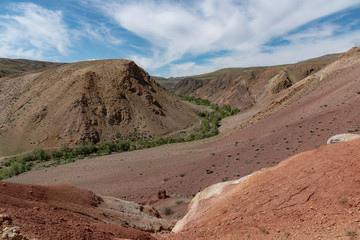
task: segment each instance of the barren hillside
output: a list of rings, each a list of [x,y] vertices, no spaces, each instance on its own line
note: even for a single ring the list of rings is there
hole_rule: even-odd
[[[41,186],[31,185],[16,184],[0,182],[0,188],[1,192],[0,199],[0,227],[1,239],[24,239],[19,237],[15,238],[5,238],[1,231],[7,227],[19,227],[21,235],[29,239],[117,239],[121,238],[145,240],[155,239],[148,232],[152,232],[171,229],[172,224],[165,220],[158,218],[158,213],[154,209],[132,203],[109,197],[101,197],[88,190],[66,185]]]
[[[238,183],[231,184],[222,189],[217,196],[194,202],[185,220],[176,226],[177,234],[165,237],[168,239],[287,239],[355,239],[360,230],[360,177],[358,173],[360,166],[360,140],[325,146],[311,151],[302,153],[288,159],[274,167],[257,172],[243,179]]]
[[[95,143],[107,140],[146,137],[161,135],[188,128],[198,122],[199,118],[191,108],[169,94],[163,89],[155,84],[152,78],[132,61],[124,60],[102,60],[67,64],[41,72],[33,73],[12,78],[0,78],[0,106],[2,110],[0,116],[0,154],[5,155],[29,150],[38,146],[47,147],[59,147],[61,143],[75,144],[81,141],[90,141]]]
[[[0,58],[0,78],[8,75],[26,73],[26,72],[43,70],[49,68],[59,66],[63,64],[64,63],[56,63],[50,62],[38,61],[23,59],[16,59]]]
[[[186,78],[177,83],[172,89],[176,94],[187,95],[208,99],[211,101],[220,105],[227,104],[243,110],[251,107],[256,104],[262,104],[272,99],[281,91],[291,86],[300,80],[305,78],[315,73],[335,60],[338,54],[332,54],[298,63],[296,64],[269,67],[235,68],[223,69],[212,73]]]

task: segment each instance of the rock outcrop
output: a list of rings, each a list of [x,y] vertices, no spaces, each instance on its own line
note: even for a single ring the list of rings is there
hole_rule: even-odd
[[[356,134],[344,133],[346,134],[340,134],[333,136],[332,137],[328,139],[327,144],[331,144],[341,142],[345,142],[353,140],[360,138],[360,135]]]

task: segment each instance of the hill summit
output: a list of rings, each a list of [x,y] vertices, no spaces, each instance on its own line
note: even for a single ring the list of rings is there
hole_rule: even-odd
[[[18,77],[0,78],[0,87],[1,91],[0,104],[2,111],[0,115],[0,151],[2,155],[31,149],[37,146],[48,147],[57,147],[62,143],[73,144],[90,141],[95,143],[108,140],[129,138],[150,137],[156,135],[162,135],[191,126],[199,119],[193,110],[173,97],[155,83],[149,75],[132,61],[126,60],[101,60],[67,64],[40,72],[23,75]]]

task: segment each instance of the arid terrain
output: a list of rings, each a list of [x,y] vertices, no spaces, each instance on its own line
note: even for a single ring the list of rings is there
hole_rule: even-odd
[[[86,189],[102,196],[110,196],[156,207],[162,216],[174,222],[185,215],[188,203],[196,194],[212,184],[238,179],[260,170],[243,183],[232,187],[224,194],[204,202],[209,208],[177,234],[152,234],[152,238],[176,239],[355,239],[360,232],[359,185],[358,173],[359,165],[359,140],[325,146],[327,139],[336,134],[349,132],[358,133],[360,129],[360,48],[354,48],[345,53],[292,65],[252,69],[242,75],[227,75],[219,80],[212,80],[193,91],[193,95],[209,99],[219,104],[229,104],[243,109],[240,113],[222,120],[218,136],[193,142],[170,144],[158,147],[82,160],[73,163],[28,172],[7,180],[8,184],[12,182],[39,185],[66,184]],[[139,70],[142,78],[146,77],[147,86],[143,92],[148,93],[162,106],[176,106],[173,111],[163,111],[172,127],[171,131],[187,128],[200,121],[190,104],[186,104],[156,85],[147,74]],[[2,145],[22,143],[17,137],[9,143],[11,126],[26,126],[30,116],[22,120],[15,118],[14,122],[5,121],[7,130],[0,139]],[[96,79],[98,66],[107,62],[77,63],[72,66],[85,65],[96,73],[87,79]],[[82,86],[68,85],[62,93],[76,89],[90,93]],[[169,130],[164,123],[163,128],[154,128],[153,133],[166,134]],[[24,78],[36,82],[47,71]],[[169,197],[165,199],[157,199],[157,192],[165,189]],[[66,112],[54,112],[47,121],[54,122],[53,116],[68,116]],[[32,228],[19,220],[13,220],[25,230]],[[101,137],[115,131],[111,128],[103,128]],[[153,102],[144,109],[162,110]],[[80,135],[66,135],[64,139],[81,139]],[[57,70],[66,69],[73,74],[77,73],[64,64]],[[223,85],[223,90],[211,93],[212,88],[217,88]],[[163,115],[154,113],[154,124],[158,126],[156,117]],[[17,116],[13,110],[4,110],[12,116]],[[0,208],[3,214],[15,214],[9,211]],[[92,116],[85,107],[84,117]],[[73,108],[81,116],[81,109]],[[96,120],[107,119],[106,114]],[[165,212],[163,207],[169,207],[171,211]],[[7,83],[0,79],[0,86]],[[158,92],[162,93],[163,98],[158,98]],[[96,222],[106,221],[97,217]],[[5,97],[1,94],[3,107]],[[60,133],[69,133],[59,128]],[[102,94],[111,94],[106,90]],[[95,102],[88,102],[91,107]],[[73,80],[74,84],[82,83]],[[17,207],[22,205],[21,199]],[[68,96],[83,96],[72,94]],[[26,198],[20,195],[19,199]]]
[[[128,60],[101,60],[66,64],[40,72],[14,77],[8,77],[0,78],[0,88],[3,92],[0,96],[0,106],[2,110],[0,116],[0,156],[8,155],[31,150],[37,147],[50,148],[59,147],[63,143],[72,145],[82,142],[90,141],[94,143],[118,139],[150,137],[157,135],[162,135],[186,129],[201,121],[200,118],[187,104],[183,104],[179,99],[171,95],[157,85],[147,73],[133,62]]]
[[[177,233],[166,237],[163,239],[220,239],[245,239],[355,239],[360,227],[360,191],[358,187],[360,183],[359,169],[360,165],[360,139],[351,142],[339,143],[295,155],[272,168],[264,169],[246,177],[240,183],[228,185],[215,197],[193,202],[191,209],[186,219],[180,221],[174,229]]]
[[[222,69],[211,73],[185,78],[177,82],[175,86],[169,88],[166,81],[161,81],[169,90],[182,95],[190,95],[204,99],[208,99],[212,102],[220,105],[227,104],[242,110],[247,109],[257,104],[265,104],[276,96],[276,94],[289,87],[301,80],[317,72],[332,62],[337,58],[338,54],[332,54],[321,57],[294,64],[268,67],[236,68]]]

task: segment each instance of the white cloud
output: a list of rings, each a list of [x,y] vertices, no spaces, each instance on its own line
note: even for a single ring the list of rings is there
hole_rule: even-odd
[[[0,15],[0,53],[1,57],[14,57],[40,59],[44,58],[48,51],[56,51],[64,55],[68,53],[70,42],[70,37],[67,29],[62,20],[62,11],[56,11],[48,10],[32,3],[21,3],[19,4],[13,4],[9,9],[10,14]]]
[[[111,32],[111,28],[107,27],[105,23],[101,22],[93,22],[89,21],[86,19],[81,19],[81,16],[78,16],[79,20],[78,21],[78,25],[79,25],[78,29],[72,29],[71,32],[74,38],[78,39],[78,40],[82,38],[87,39],[94,39],[94,40],[108,44],[115,45],[120,45],[124,42],[122,39],[115,37]]]
[[[244,55],[248,65],[258,65],[262,62],[280,62],[272,58],[277,56],[282,59],[295,60],[297,57],[285,57],[284,49],[290,52],[294,52],[291,47],[307,47],[311,50],[311,43],[307,40],[312,39],[313,44],[324,50],[339,51],[335,48],[331,49],[321,45],[318,41],[331,37],[336,27],[331,25],[323,26],[320,33],[311,30],[287,37],[293,42],[284,48],[273,48],[271,54],[265,54],[260,51],[264,44],[273,38],[283,35],[294,29],[321,17],[340,11],[359,3],[359,0],[338,1],[318,0],[295,0],[291,1],[285,0],[254,0],[250,1],[226,0],[178,1],[162,1],[156,0],[140,1],[113,1],[107,2],[92,0],[95,5],[120,26],[150,42],[152,47],[151,56],[131,55],[131,57],[146,69],[153,71],[167,65],[171,65],[171,74],[180,74],[181,69],[197,71],[206,70],[212,67],[229,65],[238,66],[244,63]],[[171,63],[182,58],[186,55],[196,56],[224,50],[230,52],[230,56],[215,58],[199,66],[194,64],[189,68],[193,62],[177,65]],[[221,63],[215,62],[221,59],[226,62]],[[338,41],[332,38],[327,41]],[[299,38],[306,42],[298,42]],[[313,52],[320,52],[317,48]]]
[[[289,63],[293,63],[325,55],[331,53],[337,53],[344,52],[355,46],[360,46],[360,42],[358,36],[360,36],[360,31],[355,31],[345,35],[328,37],[309,41],[295,41],[288,45],[283,46],[273,47],[271,52],[262,52],[254,50],[255,51],[250,50],[245,52],[234,52],[230,55],[209,59],[204,65],[197,65],[192,62],[176,65],[172,65],[170,69],[170,76],[179,76],[185,72],[188,75],[195,75],[213,71],[217,69],[232,67],[264,66],[285,64]]]

